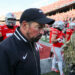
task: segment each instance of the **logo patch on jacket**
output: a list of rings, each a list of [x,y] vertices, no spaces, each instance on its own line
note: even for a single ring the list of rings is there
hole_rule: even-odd
[[[24,60],[25,60],[27,56],[27,52],[22,58]]]

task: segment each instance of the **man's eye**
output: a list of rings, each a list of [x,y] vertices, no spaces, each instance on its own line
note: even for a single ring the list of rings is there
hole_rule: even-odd
[[[42,29],[45,28],[41,26],[37,28]]]
[[[43,27],[38,27],[40,29]]]

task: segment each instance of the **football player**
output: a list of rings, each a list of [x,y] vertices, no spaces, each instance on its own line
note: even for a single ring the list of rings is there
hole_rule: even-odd
[[[57,72],[56,65],[56,60],[57,62],[60,73],[60,75],[64,75],[63,70],[63,58],[61,53],[62,45],[64,45],[63,32],[62,31],[64,28],[64,22],[60,21],[56,21],[53,25],[53,26],[50,36],[51,34],[51,40],[50,40],[52,44],[51,52],[52,50],[54,54],[52,61],[52,69],[50,70],[55,71]]]
[[[8,13],[5,18],[5,23],[7,23],[2,26],[0,26],[0,41],[1,41],[7,38],[13,34],[17,26],[16,23],[16,18],[14,14],[12,13]]]

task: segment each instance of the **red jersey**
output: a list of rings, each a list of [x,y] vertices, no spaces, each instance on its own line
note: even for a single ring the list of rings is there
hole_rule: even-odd
[[[2,37],[2,26],[0,24],[0,37]]]
[[[73,30],[71,29],[67,29],[66,32],[66,37],[68,35],[67,41],[69,41],[73,32]]]
[[[67,27],[69,27],[69,23],[68,22]]]
[[[0,26],[0,35],[2,35],[3,39],[3,40],[10,36],[14,33],[16,28],[18,27],[16,26],[15,26],[12,28],[8,28],[7,25],[2,25],[4,26]]]
[[[57,29],[53,28],[50,35],[50,44],[51,42],[52,35],[57,35],[56,39],[58,39],[59,38],[63,40],[63,35],[62,31],[60,31]],[[65,43],[61,42],[61,43],[58,42],[52,44],[54,45],[52,46],[56,47],[60,47]]]
[[[52,27],[50,27],[50,32],[49,41],[50,45],[51,43],[52,32],[54,28]]]

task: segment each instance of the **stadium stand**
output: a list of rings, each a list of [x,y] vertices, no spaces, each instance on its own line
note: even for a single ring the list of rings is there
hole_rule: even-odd
[[[55,2],[46,6],[41,7],[40,9],[42,9],[47,16],[48,14],[48,17],[50,17],[56,20],[63,20],[64,18],[71,17],[73,18],[75,14],[75,0],[59,0]],[[18,22],[19,20],[19,18],[22,12],[22,11],[18,12],[14,12],[15,16],[16,14],[17,20]],[[4,16],[1,16],[0,19],[0,24],[4,23]],[[19,22],[16,23],[19,24]]]
[[[75,3],[75,0],[58,0],[58,1],[52,4],[42,7],[41,8],[44,12],[44,13],[48,14],[47,13],[58,9],[62,9],[61,8],[72,4]]]

